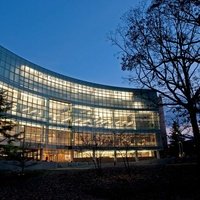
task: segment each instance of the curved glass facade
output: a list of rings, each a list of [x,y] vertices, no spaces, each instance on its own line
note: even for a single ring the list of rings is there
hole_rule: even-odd
[[[153,156],[155,150],[162,150],[162,143],[160,135],[159,109],[156,103],[158,98],[155,92],[150,90],[122,88],[102,85],[82,81],[58,74],[36,65],[20,57],[0,46],[0,87],[8,92],[8,99],[13,102],[12,110],[7,113],[8,117],[16,121],[19,124],[12,131],[24,131],[25,137],[25,142],[28,147],[35,150],[34,156],[40,159],[47,158],[54,161],[67,161],[85,158],[90,156],[94,146],[99,152],[103,152],[103,157],[111,158],[117,155],[119,158],[122,152],[126,151],[130,157],[136,154],[140,156]]]

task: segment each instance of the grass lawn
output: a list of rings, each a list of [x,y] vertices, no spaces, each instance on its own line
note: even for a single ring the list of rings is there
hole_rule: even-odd
[[[131,174],[128,174],[124,167],[117,167],[103,168],[101,174],[97,173],[94,169],[59,170],[37,171],[28,172],[23,176],[11,173],[0,172],[0,199],[3,200],[21,199],[40,200],[56,200],[79,199],[83,200],[96,199],[102,200],[104,199],[123,200],[128,199],[133,200],[137,199],[154,200],[158,199],[165,200],[181,199],[186,200],[192,199],[190,200],[200,199],[200,192],[199,188],[200,184],[200,173],[196,164],[185,164],[183,163],[179,164],[133,166],[131,169]]]

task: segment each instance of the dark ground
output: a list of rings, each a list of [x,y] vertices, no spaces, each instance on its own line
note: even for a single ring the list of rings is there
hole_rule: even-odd
[[[124,167],[117,167],[103,168],[100,176],[94,169],[55,170],[41,171],[36,171],[28,172],[23,176],[11,173],[0,172],[0,200],[21,200],[25,199],[36,200],[69,200],[79,199],[84,200],[101,200],[105,199],[122,200],[128,199],[135,200],[154,200],[158,199],[165,200],[181,199],[186,200],[192,199],[190,200],[200,199],[200,183],[199,185],[200,176],[197,170],[198,168],[196,164],[192,163],[176,163],[178,164],[134,166],[133,165],[131,175],[128,175]]]

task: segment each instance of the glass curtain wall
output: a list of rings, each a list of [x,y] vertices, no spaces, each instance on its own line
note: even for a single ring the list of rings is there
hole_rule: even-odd
[[[24,130],[26,143],[32,148],[41,148],[41,157],[48,156],[57,161],[61,159],[65,160],[86,156],[88,150],[94,145],[104,148],[108,155],[113,155],[113,151],[114,147],[123,148],[127,146],[134,150],[140,147],[147,148],[150,152],[157,148],[161,148],[158,106],[156,93],[149,90],[144,90],[121,88],[94,84],[63,76],[47,70],[29,62],[5,49],[0,46],[0,88],[8,92],[8,100],[12,102],[12,110],[8,112],[8,116],[16,121],[18,125],[13,131]],[[82,149],[81,153],[77,153],[78,148]]]

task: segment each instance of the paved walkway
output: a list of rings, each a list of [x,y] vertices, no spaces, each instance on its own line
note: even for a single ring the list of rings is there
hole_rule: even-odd
[[[26,163],[26,170],[65,170],[88,169],[94,169],[95,167],[92,161],[90,162],[77,162],[67,163],[69,162],[61,163],[52,162],[38,161],[30,161]],[[162,159],[159,159],[143,160],[135,162],[129,162],[130,166],[155,165],[161,165],[172,164],[177,163],[175,159],[176,158],[166,158]],[[0,164],[0,170],[2,171],[6,170],[7,171],[17,171],[21,169],[19,163],[14,161],[2,161],[1,159]],[[102,168],[111,167],[124,167],[124,163],[122,162],[117,162],[115,166],[114,163],[110,162],[108,163],[103,163],[101,164]]]

